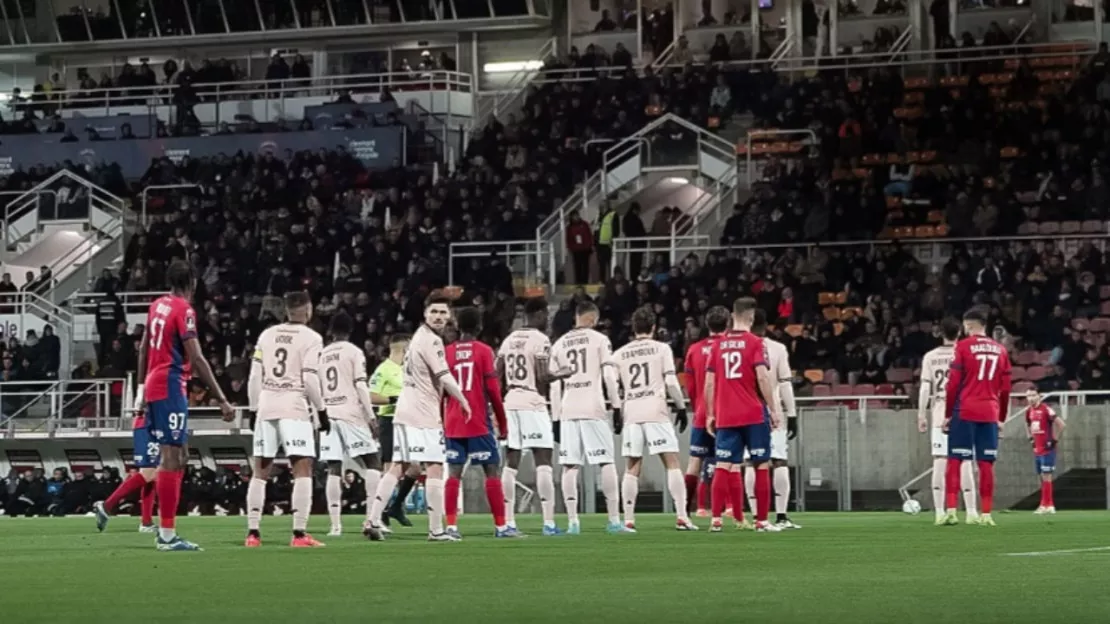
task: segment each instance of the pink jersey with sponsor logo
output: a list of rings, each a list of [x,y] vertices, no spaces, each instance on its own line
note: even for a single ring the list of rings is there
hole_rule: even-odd
[[[620,384],[623,390],[622,411],[626,423],[669,423],[671,411],[667,403],[668,386],[673,386],[670,393],[680,395],[675,367],[673,352],[668,344],[650,339],[637,339],[617,350],[613,357],[619,374]]]
[[[538,393],[536,371],[541,369],[546,370],[550,359],[551,345],[549,338],[540,330],[533,328],[525,328],[514,331],[503,341],[498,353],[504,368],[507,392],[504,402],[506,410],[546,411],[546,403],[543,396]]]
[[[606,336],[592,329],[576,328],[559,338],[552,348],[549,369],[554,376],[562,376],[560,417],[567,420],[586,419],[606,419],[607,413],[603,392],[605,368],[613,366],[611,342]]]
[[[450,373],[445,355],[445,350],[442,337],[423,323],[414,334],[405,354],[403,364],[403,387],[396,406],[395,423],[419,428],[434,429],[442,427],[441,410],[441,378]]]
[[[306,390],[305,373],[319,374],[318,368],[323,341],[321,335],[302,323],[285,323],[268,328],[259,336],[253,359],[262,365],[262,377],[257,416],[262,420],[286,419],[297,420],[311,420],[308,397]]]
[[[367,413],[359,398],[358,383],[367,383],[367,369],[365,355],[361,349],[346,341],[337,341],[324,348],[320,358],[320,371],[324,402],[329,418],[363,426],[373,417],[373,413]]]

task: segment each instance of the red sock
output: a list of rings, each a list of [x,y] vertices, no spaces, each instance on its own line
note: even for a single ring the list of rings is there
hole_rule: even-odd
[[[446,522],[448,526],[455,526],[457,523],[458,507],[458,500],[461,484],[460,480],[454,477],[450,477],[446,480],[444,497]]]
[[[694,509],[694,504],[696,499],[696,495],[699,490],[699,481],[697,475],[685,474],[684,478],[687,495],[687,509]],[[697,508],[705,508],[700,506]]]
[[[771,482],[769,469],[756,469],[755,493],[757,512],[756,510],[757,521],[764,522],[767,520],[771,503]]]
[[[485,484],[485,490],[487,499],[494,522],[495,527],[503,527],[506,523],[505,500],[502,483],[500,477],[487,477]]]
[[[982,514],[991,514],[993,505],[994,479],[993,462],[978,460],[980,493],[980,506]]]
[[[109,512],[113,512],[122,499],[140,491],[147,482],[141,473],[136,472],[123,481],[115,490],[104,502],[105,509]]]
[[[711,496],[712,512],[712,518],[721,518],[723,515],[729,501],[728,471],[723,469],[718,469],[713,472],[711,484],[712,498]]]
[[[1053,492],[1053,483],[1051,480],[1042,481],[1042,500],[1041,505],[1045,507],[1054,507]]]
[[[159,470],[155,481],[156,494],[159,501],[159,509],[160,527],[164,529],[174,529],[176,517],[180,499],[181,484],[183,479],[184,471],[180,470],[173,471],[165,470]]]
[[[704,480],[699,479],[697,483],[697,510],[702,510],[709,509],[710,483]]]
[[[145,482],[141,492],[141,524],[144,526],[149,526],[153,524],[153,513],[156,497],[156,491],[155,482]]]
[[[741,472],[729,471],[728,474],[729,495],[734,519],[739,522],[744,521],[744,513],[743,513],[745,497],[744,490],[744,484]]]
[[[945,494],[946,510],[953,510],[957,509],[959,497],[961,493],[961,479],[960,470],[962,462],[959,458],[947,458],[945,477]]]

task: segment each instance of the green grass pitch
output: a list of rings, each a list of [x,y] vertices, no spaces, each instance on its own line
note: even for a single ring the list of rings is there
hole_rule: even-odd
[[[803,530],[780,534],[675,532],[670,516],[640,515],[638,535],[607,535],[603,516],[584,516],[582,536],[542,538],[536,516],[522,516],[522,529],[534,534],[525,540],[494,540],[485,514],[464,516],[462,544],[425,543],[423,516],[385,543],[369,543],[358,534],[359,518],[346,518],[347,536],[326,538],[327,518],[314,516],[309,528],[329,546],[314,551],[288,548],[289,517],[263,518],[263,548],[249,551],[241,547],[244,518],[183,518],[179,532],[207,549],[201,553],[160,553],[153,549],[153,536],[137,533],[135,518],[118,518],[100,535],[89,518],[43,519],[0,518],[0,621],[15,624],[38,622],[206,622],[513,623],[774,623],[1005,623],[1100,622],[1110,620],[1110,512],[1064,512],[1049,519],[1023,513],[995,514],[999,527],[933,527],[930,513],[914,517],[898,513],[797,514]]]

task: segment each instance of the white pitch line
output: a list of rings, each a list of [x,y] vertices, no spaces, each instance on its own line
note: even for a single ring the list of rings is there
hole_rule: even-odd
[[[1110,546],[1095,547],[1072,549],[1045,551],[1024,552],[1018,553],[1004,553],[1004,556],[1023,557],[1051,556],[1083,553],[1107,551],[1110,551]]]

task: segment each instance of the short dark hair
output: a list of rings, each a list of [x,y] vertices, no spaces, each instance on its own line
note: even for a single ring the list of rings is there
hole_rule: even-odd
[[[334,337],[342,336],[346,337],[350,336],[353,332],[354,325],[353,320],[350,315],[343,311],[339,311],[332,317],[329,328],[329,334]]]
[[[168,285],[172,290],[181,292],[192,291],[194,280],[194,275],[192,267],[188,262],[179,259],[173,261],[169,266],[166,273]]]
[[[451,299],[439,290],[433,290],[426,298],[424,302],[424,308],[425,310],[433,305],[442,304],[450,306]]]
[[[966,311],[963,317],[963,321],[968,322],[976,322],[984,326],[987,324],[988,316],[986,310],[981,306],[975,306]]]
[[[475,307],[465,307],[456,311],[455,317],[457,326],[460,333],[471,335],[475,335],[481,331],[481,314]]]
[[[404,333],[395,333],[390,337],[389,344],[391,345],[398,344],[404,342],[406,343],[411,341],[411,335]]]
[[[730,318],[728,310],[723,306],[718,305],[710,308],[706,315],[706,324],[711,333],[721,333],[728,329]]]
[[[309,304],[311,300],[307,292],[300,290],[290,291],[285,293],[283,298],[286,309],[291,310],[301,308]]]
[[[940,326],[942,335],[946,340],[955,340],[958,338],[961,329],[960,322],[953,317],[945,317],[941,322]]]
[[[583,301],[577,304],[575,311],[576,316],[581,316],[589,314],[597,314],[599,310],[596,304],[591,301]]]
[[[656,323],[656,316],[650,307],[644,306],[635,310],[631,318],[632,329],[634,334],[647,334],[652,333]]]
[[[754,334],[761,335],[766,332],[768,324],[766,312],[762,308],[757,308],[755,311],[754,319],[751,330]]]
[[[524,311],[529,317],[540,312],[547,312],[549,306],[547,300],[543,297],[536,297],[526,301],[524,307]]]
[[[753,311],[758,307],[755,299],[751,297],[742,297],[735,300],[733,306],[733,314],[740,316]]]

